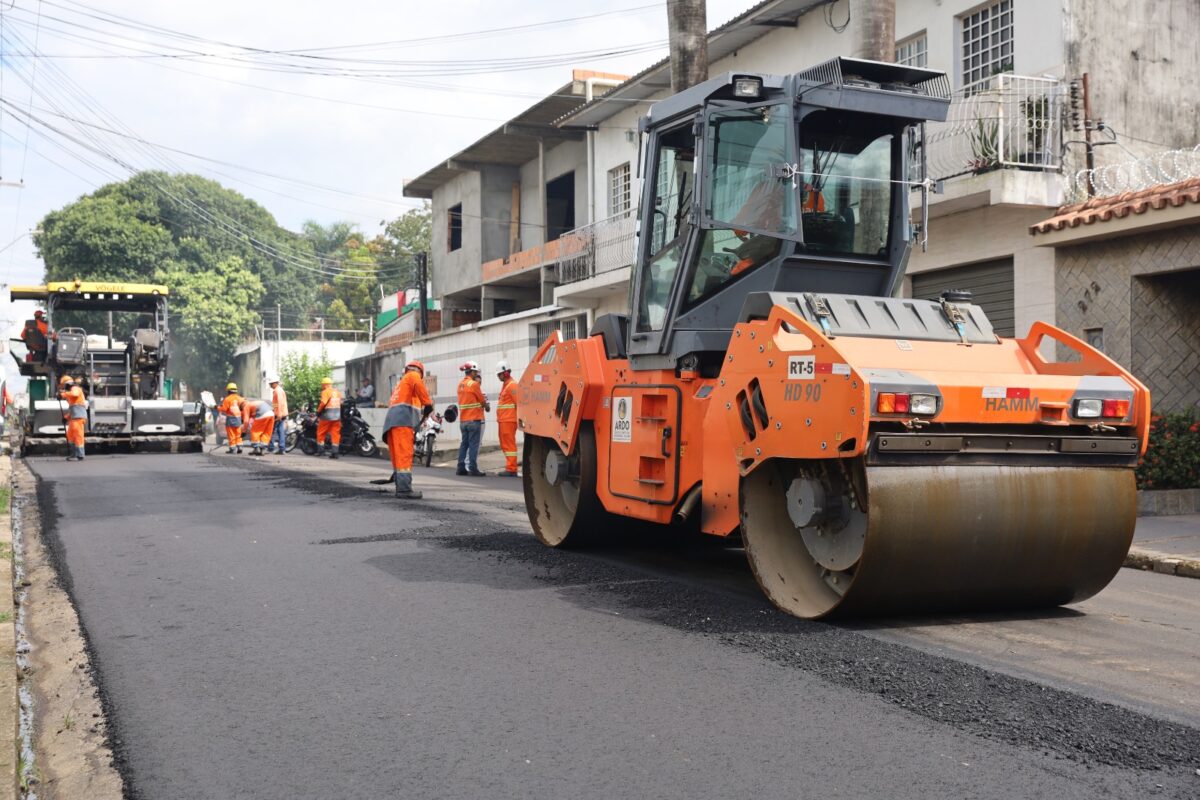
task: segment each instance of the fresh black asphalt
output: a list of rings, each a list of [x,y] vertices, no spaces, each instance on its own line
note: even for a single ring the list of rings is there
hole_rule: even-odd
[[[1200,791],[1200,733],[1190,728],[864,635],[847,627],[792,620],[753,596],[723,591],[596,554],[547,551],[526,531],[481,503],[477,511],[446,511],[433,498],[414,509],[378,492],[205,456],[99,456],[81,464],[29,459],[40,480],[45,530],[88,637],[123,773],[133,798],[260,798],[823,797],[952,798],[1196,796]]]

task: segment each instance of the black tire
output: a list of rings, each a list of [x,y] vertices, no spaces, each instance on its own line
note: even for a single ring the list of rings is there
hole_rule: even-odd
[[[297,446],[300,437],[297,431],[293,431],[285,434],[285,448],[286,452],[292,452]]]
[[[431,436],[425,439],[423,460],[424,462],[424,466],[428,468],[432,465],[435,437]]]
[[[577,476],[575,481],[560,481],[558,485],[551,485],[545,475],[547,457],[559,448],[555,442],[546,438],[526,435],[524,439],[522,478],[527,511],[532,528],[539,541],[548,546],[570,548],[595,544],[603,531],[617,527],[617,518],[604,508],[596,492],[597,471],[595,435],[590,423],[585,422],[580,428],[571,471]]]
[[[301,451],[306,455],[316,455],[319,449],[315,440],[308,437],[300,437],[299,440],[298,445]]]
[[[379,453],[379,449],[375,441],[371,437],[364,436],[357,444],[354,451],[360,456],[370,458],[376,457]]]

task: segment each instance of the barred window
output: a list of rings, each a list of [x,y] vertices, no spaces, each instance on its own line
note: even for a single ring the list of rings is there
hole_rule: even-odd
[[[608,171],[608,182],[609,196],[608,211],[610,217],[627,211],[631,206],[631,173],[630,162],[625,163]]]
[[[540,344],[555,331],[559,331],[564,341],[581,337],[585,324],[585,318],[580,316],[542,322],[535,325],[534,330],[535,346]]]
[[[922,68],[927,66],[927,35],[922,32],[897,43],[895,50],[895,60],[897,64]]]
[[[1013,70],[1013,0],[1000,0],[973,13],[960,18],[962,33],[962,81],[964,87],[968,87],[993,75]]]

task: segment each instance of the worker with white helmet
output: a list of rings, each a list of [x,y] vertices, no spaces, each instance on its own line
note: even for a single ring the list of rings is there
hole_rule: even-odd
[[[517,418],[517,382],[513,379],[510,366],[507,361],[501,360],[496,364],[496,374],[502,385],[497,404],[497,418],[500,445],[506,461],[505,469],[499,474],[503,476],[518,477],[518,456],[516,444]]]
[[[270,374],[267,379],[271,390],[271,401],[274,413],[274,426],[266,452],[271,453],[276,452],[282,456],[286,451],[286,419],[289,413],[287,396],[278,375]]]
[[[490,406],[481,388],[480,372],[479,365],[473,361],[468,361],[459,368],[465,374],[457,390],[461,438],[458,454],[457,474],[480,477],[486,475],[478,467],[477,459],[484,426],[485,412],[490,410]]]

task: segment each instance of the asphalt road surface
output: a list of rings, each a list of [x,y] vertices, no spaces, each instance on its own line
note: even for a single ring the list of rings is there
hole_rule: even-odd
[[[427,500],[407,506],[363,483],[379,464],[203,455],[92,456],[83,464],[34,458],[47,535],[87,633],[122,769],[133,798],[805,798],[998,798],[1195,797],[1200,795],[1200,581],[1124,571],[1106,592],[1075,609],[1021,616],[871,621],[837,625],[796,621],[770,608],[757,592],[739,551],[701,545],[624,543],[598,553],[547,551],[528,532],[517,480],[456,478],[442,470],[417,472]]]

